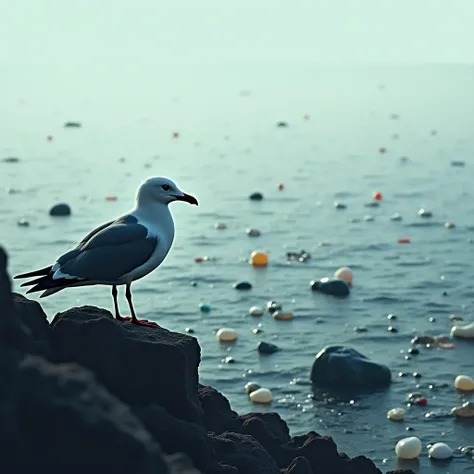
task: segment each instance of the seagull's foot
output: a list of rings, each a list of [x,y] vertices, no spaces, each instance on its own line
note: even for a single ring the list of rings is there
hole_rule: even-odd
[[[130,321],[133,319],[130,317],[125,317],[118,314],[116,314],[115,317],[118,321]]]
[[[146,320],[132,319],[131,318],[131,323],[134,324],[142,326],[153,327],[158,327],[158,324],[154,322]]]

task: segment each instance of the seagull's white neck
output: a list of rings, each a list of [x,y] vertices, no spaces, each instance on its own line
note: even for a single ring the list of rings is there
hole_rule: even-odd
[[[157,202],[138,202],[136,207],[131,213],[141,222],[146,224],[150,229],[150,227],[154,228],[156,232],[162,233],[165,238],[170,239],[170,244],[174,237],[174,222],[170,211],[167,204]]]

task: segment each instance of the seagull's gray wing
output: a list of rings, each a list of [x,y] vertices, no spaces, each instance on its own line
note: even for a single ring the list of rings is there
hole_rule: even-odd
[[[116,282],[121,277],[146,262],[151,257],[159,241],[156,237],[147,237],[148,231],[143,225],[139,224],[136,218],[132,216],[126,216],[110,223],[105,224],[92,232],[81,241],[77,248],[66,253],[57,260],[58,269],[61,273],[76,278],[93,281],[108,282]]]

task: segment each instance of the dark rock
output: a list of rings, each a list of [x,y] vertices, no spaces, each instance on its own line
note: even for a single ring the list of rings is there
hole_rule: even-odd
[[[82,126],[81,123],[77,122],[66,122],[64,125],[65,128],[80,128]]]
[[[244,291],[252,289],[252,287],[251,283],[244,281],[242,282],[237,282],[233,284],[233,288],[237,290],[242,290]]]
[[[294,459],[291,463],[286,470],[282,471],[281,470],[282,474],[314,474],[309,463],[305,458],[300,456]]]
[[[160,455],[159,447],[128,407],[99,385],[90,372],[74,364],[54,365],[37,356],[28,356],[24,359],[20,355],[16,360],[1,358],[0,383],[0,412],[3,420],[0,426],[0,441],[2,448],[0,472],[26,474],[33,472],[55,474],[78,474],[86,472],[93,474],[108,472],[119,474],[141,473],[146,474],[167,473],[167,469]]]
[[[211,435],[208,437],[215,452],[217,457],[222,463],[231,465],[236,467],[241,474],[280,474],[280,470],[274,460],[262,446],[251,436],[230,432],[226,432],[218,435]]]
[[[30,342],[28,352],[43,356],[49,359],[53,358],[52,350],[50,344],[50,329],[47,317],[39,303],[28,299],[22,295],[13,292],[12,297],[15,312],[15,316],[28,331]]]
[[[311,380],[315,385],[342,386],[346,388],[353,387],[380,387],[389,385],[391,381],[391,373],[389,368],[383,365],[372,361],[357,351],[351,348],[343,346],[327,346],[317,354],[312,366],[311,373]]]
[[[259,201],[263,200],[263,194],[259,192],[253,192],[249,197],[250,200],[255,201]]]
[[[381,472],[374,464],[371,460],[364,456],[357,456],[357,457],[350,459],[348,464],[352,469],[354,473],[375,474],[382,474]]]
[[[169,474],[203,474],[192,466],[192,461],[184,453],[175,453],[164,458],[166,462]]]
[[[345,281],[341,279],[335,278],[323,278],[318,281],[310,281],[311,290],[320,292],[329,295],[340,297],[344,297],[349,295],[350,291],[349,287]]]
[[[387,472],[387,474],[416,474],[413,470],[409,469],[398,469],[400,470],[396,470]]]
[[[50,216],[70,216],[71,214],[71,209],[69,205],[64,203],[58,203],[60,204],[55,204],[50,210],[49,212]]]
[[[464,161],[454,160],[452,161],[451,162],[451,166],[456,167],[463,167],[465,166],[465,162]]]
[[[281,128],[285,128],[288,127],[288,123],[283,121],[279,121],[281,122],[277,122],[277,127]]]
[[[257,347],[257,351],[262,354],[272,354],[281,350],[280,349],[279,347],[271,343],[268,343],[263,341],[259,343]]]
[[[213,388],[208,386],[199,385],[198,391],[198,395],[204,414],[204,425],[207,431],[212,431],[219,434],[225,431],[229,431],[237,429],[240,425],[237,419],[238,417],[237,413],[232,410],[228,401],[222,394]]]
[[[78,307],[57,314],[51,324],[51,343],[59,361],[68,362],[76,362],[94,371],[100,381],[113,393],[131,405],[159,404],[176,417],[195,422],[202,421],[202,411],[197,397],[198,375],[197,371],[200,360],[200,348],[195,338],[181,333],[172,332],[160,327],[153,328],[133,325],[128,322],[118,322],[109,311],[91,306]]]
[[[0,340],[0,348],[11,349],[16,351],[27,352],[34,351],[35,341],[33,341],[29,328],[23,324],[22,317],[17,317],[14,298],[11,292],[11,282],[7,271],[8,259],[6,252],[0,246]]]
[[[9,163],[17,163],[21,160],[17,157],[6,157],[2,159],[2,162]]]
[[[189,458],[195,467],[205,472],[217,465],[215,454],[208,443],[207,432],[202,426],[179,419],[171,415],[163,408],[157,405],[142,407],[135,407],[133,411],[166,454],[170,454],[178,452],[184,452]]]

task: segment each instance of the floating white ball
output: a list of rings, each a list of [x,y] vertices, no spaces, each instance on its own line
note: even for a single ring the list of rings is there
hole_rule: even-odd
[[[409,437],[403,439],[398,442],[395,448],[396,455],[400,458],[408,460],[409,459],[415,459],[421,454],[422,444],[419,438],[415,437]]]
[[[334,273],[334,277],[343,280],[350,286],[352,285],[353,275],[353,274],[352,270],[348,267],[341,267]]]
[[[254,306],[249,309],[249,313],[250,315],[255,317],[262,316],[264,312],[263,308],[256,306]]]
[[[440,460],[448,459],[452,457],[453,457],[453,451],[447,444],[443,443],[434,443],[430,448],[428,453],[429,457],[433,459]]]
[[[238,337],[238,336],[237,332],[233,329],[229,328],[222,328],[218,330],[216,334],[216,338],[220,341],[225,342],[231,342],[235,341]]]
[[[400,421],[404,420],[406,411],[402,408],[394,408],[390,410],[389,410],[387,414],[387,418],[393,421]]]
[[[273,397],[272,398],[272,394],[270,390],[265,388],[260,388],[256,390],[251,392],[249,396],[250,396],[250,400],[254,403],[263,404],[267,404],[271,402]]]
[[[474,391],[474,379],[468,376],[464,375],[460,375],[456,377],[455,382],[455,388],[462,391]]]
[[[471,324],[463,325],[457,325],[452,327],[451,332],[451,336],[455,337],[464,338],[474,338],[474,323],[469,323]]]

